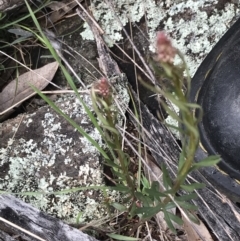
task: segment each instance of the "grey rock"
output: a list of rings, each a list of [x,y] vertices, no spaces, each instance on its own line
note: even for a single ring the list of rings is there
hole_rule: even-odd
[[[28,195],[18,195],[24,201],[29,202],[33,205],[50,214],[69,222],[76,222],[76,218],[80,216],[80,221],[87,221],[100,218],[106,216],[104,206],[101,204],[103,197],[101,192],[96,190],[83,190],[67,193],[53,193],[53,192],[95,185],[103,185],[103,180],[101,158],[98,150],[83,136],[62,117],[57,114],[51,107],[45,106],[33,113],[21,115],[0,124],[0,189],[8,192],[19,193],[28,192]],[[75,94],[67,94],[62,96],[56,101],[56,105],[66,114],[67,114],[96,141],[102,146],[102,140],[100,135],[86,115],[84,109],[77,98]],[[85,95],[81,96],[86,103],[91,103],[89,95]],[[91,104],[88,105],[91,111]]]

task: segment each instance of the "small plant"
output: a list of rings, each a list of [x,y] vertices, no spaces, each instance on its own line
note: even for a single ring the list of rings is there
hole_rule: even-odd
[[[117,130],[116,126],[118,117],[117,112],[113,99],[114,95],[113,90],[107,79],[103,77],[97,83],[92,86],[91,93],[92,102],[93,106],[98,118],[101,122],[101,126],[103,130],[104,138],[107,145],[111,151],[112,155],[112,159],[107,160],[107,165],[111,166],[114,173],[117,178],[116,183],[116,189],[121,191],[129,195],[129,199],[132,199],[131,205],[129,211],[131,210],[133,204],[137,199],[135,192],[136,187],[135,178],[133,174],[129,170],[129,163],[130,165],[129,157],[122,149],[122,138],[121,133]]]
[[[187,90],[190,91],[190,79],[184,59],[180,52],[172,46],[171,42],[164,32],[157,32],[157,51],[156,55],[151,63],[159,80],[160,85],[162,78],[168,79],[168,84],[160,87],[157,85],[153,87],[145,83],[142,83],[156,93],[163,96],[179,108],[180,116],[173,112],[166,104],[162,103],[168,114],[178,121],[180,127],[174,127],[182,134],[182,151],[179,158],[177,175],[175,180],[171,179],[165,165],[160,166],[163,172],[163,183],[166,190],[161,193],[158,182],[149,183],[146,178],[142,177],[141,184],[141,188],[137,188],[137,181],[133,174],[129,170],[129,158],[127,154],[123,152],[121,144],[123,139],[116,126],[116,109],[113,108],[113,92],[107,78],[102,78],[99,82],[94,85],[91,91],[91,95],[94,108],[103,129],[105,139],[108,145],[116,154],[112,161],[107,160],[107,164],[111,166],[116,179],[114,180],[116,183],[115,189],[123,192],[130,203],[128,209],[122,205],[118,204],[112,204],[118,209],[122,211],[127,211],[130,216],[138,215],[142,221],[150,218],[160,211],[164,212],[166,222],[171,230],[175,232],[172,222],[183,224],[182,220],[177,216],[168,211],[175,206],[180,207],[192,222],[198,223],[198,219],[192,214],[192,210],[197,210],[197,207],[187,202],[197,197],[193,191],[198,188],[203,188],[204,184],[197,183],[191,184],[186,183],[187,176],[190,172],[199,168],[216,164],[220,159],[217,157],[209,157],[197,163],[194,162],[194,156],[199,144],[199,135],[197,127],[199,119],[193,115],[193,109],[197,109],[201,110],[200,106],[188,102],[188,95],[183,92],[184,84],[184,70],[187,75]],[[172,63],[176,55],[182,60],[182,66],[176,66]],[[184,190],[185,194],[179,197],[177,194],[180,190]]]
[[[156,54],[153,61],[151,63],[158,79],[158,84],[153,87],[146,83],[142,83],[156,93],[161,95],[176,106],[179,108],[179,116],[168,106],[162,101],[162,105],[170,116],[178,122],[178,127],[174,126],[169,126],[178,130],[181,134],[182,150],[179,157],[177,172],[174,181],[169,175],[168,171],[163,164],[161,168],[163,172],[163,183],[166,191],[161,194],[167,196],[163,199],[160,205],[165,216],[168,226],[173,230],[172,221],[179,223],[183,223],[177,217],[167,211],[169,206],[173,207],[176,206],[180,207],[189,218],[189,219],[198,224],[198,219],[192,215],[191,210],[195,210],[198,208],[187,202],[197,197],[197,196],[193,191],[199,188],[203,188],[204,184],[199,183],[189,184],[186,181],[187,175],[191,172],[199,168],[214,165],[220,161],[219,156],[211,156],[197,163],[194,162],[194,156],[199,144],[198,122],[201,117],[202,110],[199,105],[188,102],[188,94],[190,91],[191,85],[190,81],[191,81],[187,66],[181,53],[177,49],[173,47],[171,41],[164,32],[158,32],[156,39]],[[182,63],[180,67],[173,64],[174,59],[176,56],[181,59]],[[181,190],[185,191],[186,194],[179,197],[176,193]],[[199,112],[199,118],[196,118],[193,113],[196,108]],[[167,84],[162,85],[162,79],[168,79]],[[187,94],[182,90],[187,87]],[[183,76],[185,72],[186,77]]]

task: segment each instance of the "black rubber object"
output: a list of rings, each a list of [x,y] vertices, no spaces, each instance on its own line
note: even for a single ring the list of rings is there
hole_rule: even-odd
[[[204,60],[200,66],[192,80],[192,85],[190,93],[190,102],[196,102],[202,106],[204,114],[199,125],[200,139],[200,146],[196,154],[196,162],[209,155],[220,155],[222,159],[218,166],[209,168],[204,168],[203,171],[207,178],[225,194],[235,201],[240,201],[240,18],[235,23],[220,40]]]

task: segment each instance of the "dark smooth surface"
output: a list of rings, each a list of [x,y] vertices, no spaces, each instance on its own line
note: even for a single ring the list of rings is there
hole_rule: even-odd
[[[235,179],[240,180],[240,18],[229,30],[216,45],[202,63],[192,80],[192,88],[190,94],[190,102],[196,102],[202,106],[204,114],[202,120],[199,125],[201,144],[195,159],[199,161],[201,156],[206,156],[206,153],[212,155],[218,154],[223,158],[219,164],[219,169],[215,167],[209,174],[209,169],[204,171],[213,182],[228,195],[236,197],[240,197],[240,186]]]
[[[204,114],[200,128],[203,135],[206,135],[206,139],[201,140],[206,150],[211,154],[219,153],[223,159],[223,160],[220,166],[225,172],[230,173],[235,178],[240,178],[240,99],[240,38],[236,42],[237,46],[233,44],[227,52],[222,54],[201,88],[197,102],[203,107]]]

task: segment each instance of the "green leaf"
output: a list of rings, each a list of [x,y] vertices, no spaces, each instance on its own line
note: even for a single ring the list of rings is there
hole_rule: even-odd
[[[139,201],[141,201],[143,206],[146,207],[151,206],[153,204],[153,200],[149,197],[140,192],[136,192],[135,195]]]
[[[138,79],[142,85],[148,89],[149,90],[150,90],[155,93],[162,94],[163,94],[163,92],[160,88],[156,88],[156,86],[151,85],[146,81],[144,81],[139,75]],[[134,100],[133,102],[135,102]]]
[[[116,202],[110,204],[116,209],[122,212],[126,212],[128,209],[123,205]]]
[[[117,134],[115,135],[119,135],[119,133],[116,129],[112,127],[107,124],[108,125],[103,125],[103,128],[110,131],[111,132]]]
[[[221,159],[222,158],[218,155],[214,155],[216,156],[210,155],[212,156],[209,156],[197,163],[194,163],[193,166],[196,167],[207,167],[216,165]]]
[[[190,192],[194,191],[196,189],[200,189],[205,187],[206,185],[203,183],[193,183],[191,184],[187,184],[189,185],[182,184],[181,187],[183,190]]]
[[[182,121],[179,117],[177,113],[168,107],[168,105],[166,105],[162,100],[161,103],[162,107],[163,106],[166,111],[172,118],[181,123]]]
[[[151,187],[147,189],[144,189],[144,192],[149,195],[149,197],[153,198],[151,199],[156,198],[158,200],[160,200],[161,197],[165,197],[168,196],[164,193],[159,191],[160,190],[159,185],[160,184],[156,181],[153,182]]]
[[[150,184],[148,180],[145,176],[142,176],[141,181],[142,184],[145,190],[146,187],[146,189],[150,188]]]
[[[164,218],[167,224],[169,229],[175,234],[177,234],[176,230],[175,229],[169,216],[169,212],[168,212],[165,210],[163,210],[164,214]]]
[[[191,210],[198,210],[198,207],[194,205],[187,202],[181,201],[176,201],[180,207],[184,208],[182,209]]]
[[[185,209],[185,213],[191,221],[197,224],[200,224],[200,222],[198,218],[196,217],[198,216],[196,216],[190,212],[186,210]]]
[[[126,181],[126,173],[122,173],[122,169],[120,168],[121,169],[117,168],[119,169],[112,169],[113,174],[119,179],[122,180]]]
[[[190,201],[197,198],[197,194],[195,193],[192,193],[188,194],[180,196],[176,196],[175,199],[177,201]]]
[[[136,212],[134,212],[138,209],[137,202],[133,202],[135,203],[132,203],[130,210],[128,210],[128,216],[131,218],[135,216],[136,216]],[[139,216],[140,219],[141,217],[141,215],[137,215]],[[126,203],[125,201],[124,203]]]
[[[133,196],[132,198],[132,194],[128,192],[128,193],[125,194],[123,198],[123,203],[127,203],[132,202]],[[133,205],[135,205],[134,203]]]
[[[151,189],[147,189],[149,190],[145,190],[146,194],[148,194],[149,197],[153,200],[154,200],[154,198],[159,201],[162,199],[160,198],[167,197],[167,194],[166,194],[162,192]]]
[[[197,140],[199,138],[199,134],[198,130],[196,126],[192,126],[194,125],[192,123],[188,123],[190,122],[186,119],[183,120],[183,126],[184,124],[185,128],[189,130],[195,137]]]
[[[168,212],[168,215],[170,219],[179,225],[183,225],[183,220],[179,217],[178,216],[173,214],[174,213]]]
[[[182,168],[185,162],[185,158],[184,151],[182,150],[179,157],[178,168],[178,174],[179,172]]]
[[[164,164],[162,164],[161,167],[161,169],[163,173],[163,184],[167,191],[169,188],[172,188],[172,181],[166,168]]]
[[[165,91],[164,96],[168,99],[182,111],[184,112],[188,112],[189,110],[187,106],[186,107],[186,102],[181,101],[175,98],[177,97],[170,93],[166,93]]]
[[[148,219],[152,217],[158,213],[158,212],[162,211],[162,205],[160,204],[156,205],[158,206],[152,207],[147,207],[137,208],[135,211],[135,213],[139,215],[140,214],[141,214],[143,219]]]
[[[118,240],[125,241],[137,241],[141,239],[131,237],[123,236],[124,235],[115,234],[111,233],[113,234],[105,234],[111,238]]]
[[[176,204],[174,202],[170,201],[169,201],[165,207],[165,210],[168,210],[176,207]]]
[[[116,191],[125,192],[129,192],[129,187],[125,186],[121,184],[116,184],[116,186],[111,187]]]
[[[175,126],[164,122],[164,126],[165,125],[170,128],[175,130],[182,134],[185,134],[186,133],[185,130],[184,130],[180,127]]]
[[[186,107],[187,106],[194,109],[200,109],[203,108],[199,105],[195,103],[186,103]]]
[[[103,110],[99,110],[99,108],[97,104],[97,97],[95,96],[95,92],[93,91],[91,91],[91,95],[89,96],[91,96],[92,104],[94,110],[97,115],[99,120],[100,120],[103,125],[109,125],[109,124],[104,115],[103,114]]]
[[[111,159],[105,159],[105,163],[104,164],[108,166],[113,168],[120,169],[120,166],[112,161]]]

